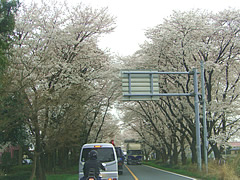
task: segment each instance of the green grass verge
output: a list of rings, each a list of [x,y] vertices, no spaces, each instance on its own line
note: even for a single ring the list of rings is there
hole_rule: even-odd
[[[5,175],[4,174],[0,175],[0,180],[26,180],[30,179],[31,174],[32,170],[32,166],[30,165],[25,165],[21,166],[18,166],[12,167],[9,173]],[[47,180],[78,180],[78,167],[76,166],[77,167],[72,167],[68,169],[62,170],[63,169],[58,169],[56,170],[56,174],[46,174],[46,176]]]
[[[160,162],[156,161],[144,161],[143,164],[157,168],[171,172],[186,176],[198,179],[205,180],[216,180],[216,178],[215,177],[211,177],[202,172],[199,172],[197,169],[197,167],[191,164],[192,165],[181,166],[177,165],[161,164]]]
[[[78,174],[73,175],[71,174],[60,174],[58,175],[47,175],[47,180],[78,180]]]
[[[26,180],[30,178],[31,174],[31,168],[33,167],[29,166],[13,166],[15,167],[11,167],[9,173],[6,174],[2,173],[0,177],[0,180]]]

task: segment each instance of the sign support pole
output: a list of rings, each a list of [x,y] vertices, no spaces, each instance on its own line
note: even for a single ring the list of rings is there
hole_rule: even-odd
[[[203,110],[202,108],[203,118],[203,126],[204,142],[204,158],[206,169],[206,173],[208,173],[208,141],[207,137],[208,135],[207,131],[206,114],[206,109],[205,92],[205,87],[204,83],[205,85],[204,74],[204,63],[205,62],[201,61],[201,79],[202,95],[202,106]]]
[[[201,150],[200,133],[200,129],[199,112],[199,106],[198,89],[198,85],[197,74],[197,70],[195,67],[193,70],[194,75],[193,73],[194,79],[194,95],[195,111],[195,116],[196,132],[196,145],[197,155],[197,159],[198,169],[201,171],[202,168],[201,167],[202,162],[201,161]]]

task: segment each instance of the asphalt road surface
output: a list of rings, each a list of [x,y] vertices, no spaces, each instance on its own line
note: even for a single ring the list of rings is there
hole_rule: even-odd
[[[194,180],[196,179],[184,176],[169,172],[157,169],[149,166],[141,165],[125,165],[125,167],[123,169],[123,174],[121,175],[119,175],[119,180]]]

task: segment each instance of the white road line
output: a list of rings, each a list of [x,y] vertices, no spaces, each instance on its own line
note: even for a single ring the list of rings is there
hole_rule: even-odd
[[[158,170],[165,172],[169,174],[171,174],[183,177],[187,178],[191,180],[197,180],[197,179],[190,177],[182,175],[175,173],[164,170],[150,166],[146,165],[142,165],[144,166],[152,168]]]

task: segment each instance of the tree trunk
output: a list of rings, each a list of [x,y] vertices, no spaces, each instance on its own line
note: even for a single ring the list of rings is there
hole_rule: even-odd
[[[221,158],[221,153],[217,146],[217,143],[211,143],[210,141],[209,145],[210,144],[214,153],[215,158],[218,160]]]
[[[184,139],[185,141],[185,137],[186,136],[182,135],[180,141],[180,145],[181,159],[182,165],[186,165],[187,161],[186,153],[185,150],[185,146],[184,141],[185,143]]]
[[[172,147],[172,143],[171,146],[170,144],[171,148],[169,146],[168,151],[168,156],[170,159],[170,164],[173,164],[173,156]]]
[[[54,172],[55,164],[55,151],[53,150],[46,153],[46,159],[47,157],[46,162],[46,168],[47,172]]]
[[[177,144],[176,137],[173,137],[173,147],[174,145],[173,150],[173,162],[176,166],[178,163],[178,155]]]
[[[36,161],[36,179],[39,180],[46,180],[45,172],[44,167],[43,155],[38,155]]]
[[[42,147],[40,141],[40,135],[39,130],[38,132],[36,127],[36,144],[35,148],[33,166],[32,170],[32,174],[30,178],[30,180],[34,180],[33,179],[36,175],[36,180],[46,180],[46,177],[44,167],[43,155],[41,155],[42,153]]]
[[[79,161],[79,152],[80,154],[79,149],[81,148],[77,147],[73,147],[72,156],[72,165],[78,165]]]
[[[33,161],[32,172],[30,179],[31,180],[33,180],[35,176],[36,170],[36,163],[37,155],[38,154],[34,153]]]
[[[186,165],[187,163],[187,159],[185,150],[184,145],[181,145],[181,159],[182,165]]]
[[[59,154],[58,158],[59,166],[63,169],[65,169],[67,167],[68,161],[68,148],[64,147],[60,147],[62,148],[59,148]]]
[[[187,163],[187,159],[186,154],[184,149],[182,149],[181,152],[181,159],[182,165],[186,165]]]
[[[196,144],[195,140],[193,140],[190,146],[190,147],[192,154],[192,161],[193,165],[195,163],[197,163],[197,155],[196,148]]]
[[[41,144],[41,140],[40,133],[38,125],[34,126],[36,127],[36,145],[35,149],[36,157],[36,179],[39,180],[46,180],[45,172],[44,168],[44,164],[43,153],[42,155],[43,149]]]
[[[168,159],[167,153],[165,148],[162,148],[162,157],[163,163],[166,163]]]
[[[19,146],[18,157],[18,165],[22,166],[20,165],[22,165],[23,155],[23,151],[22,146]]]
[[[160,160],[161,158],[161,151],[157,149],[156,150],[156,160]]]

